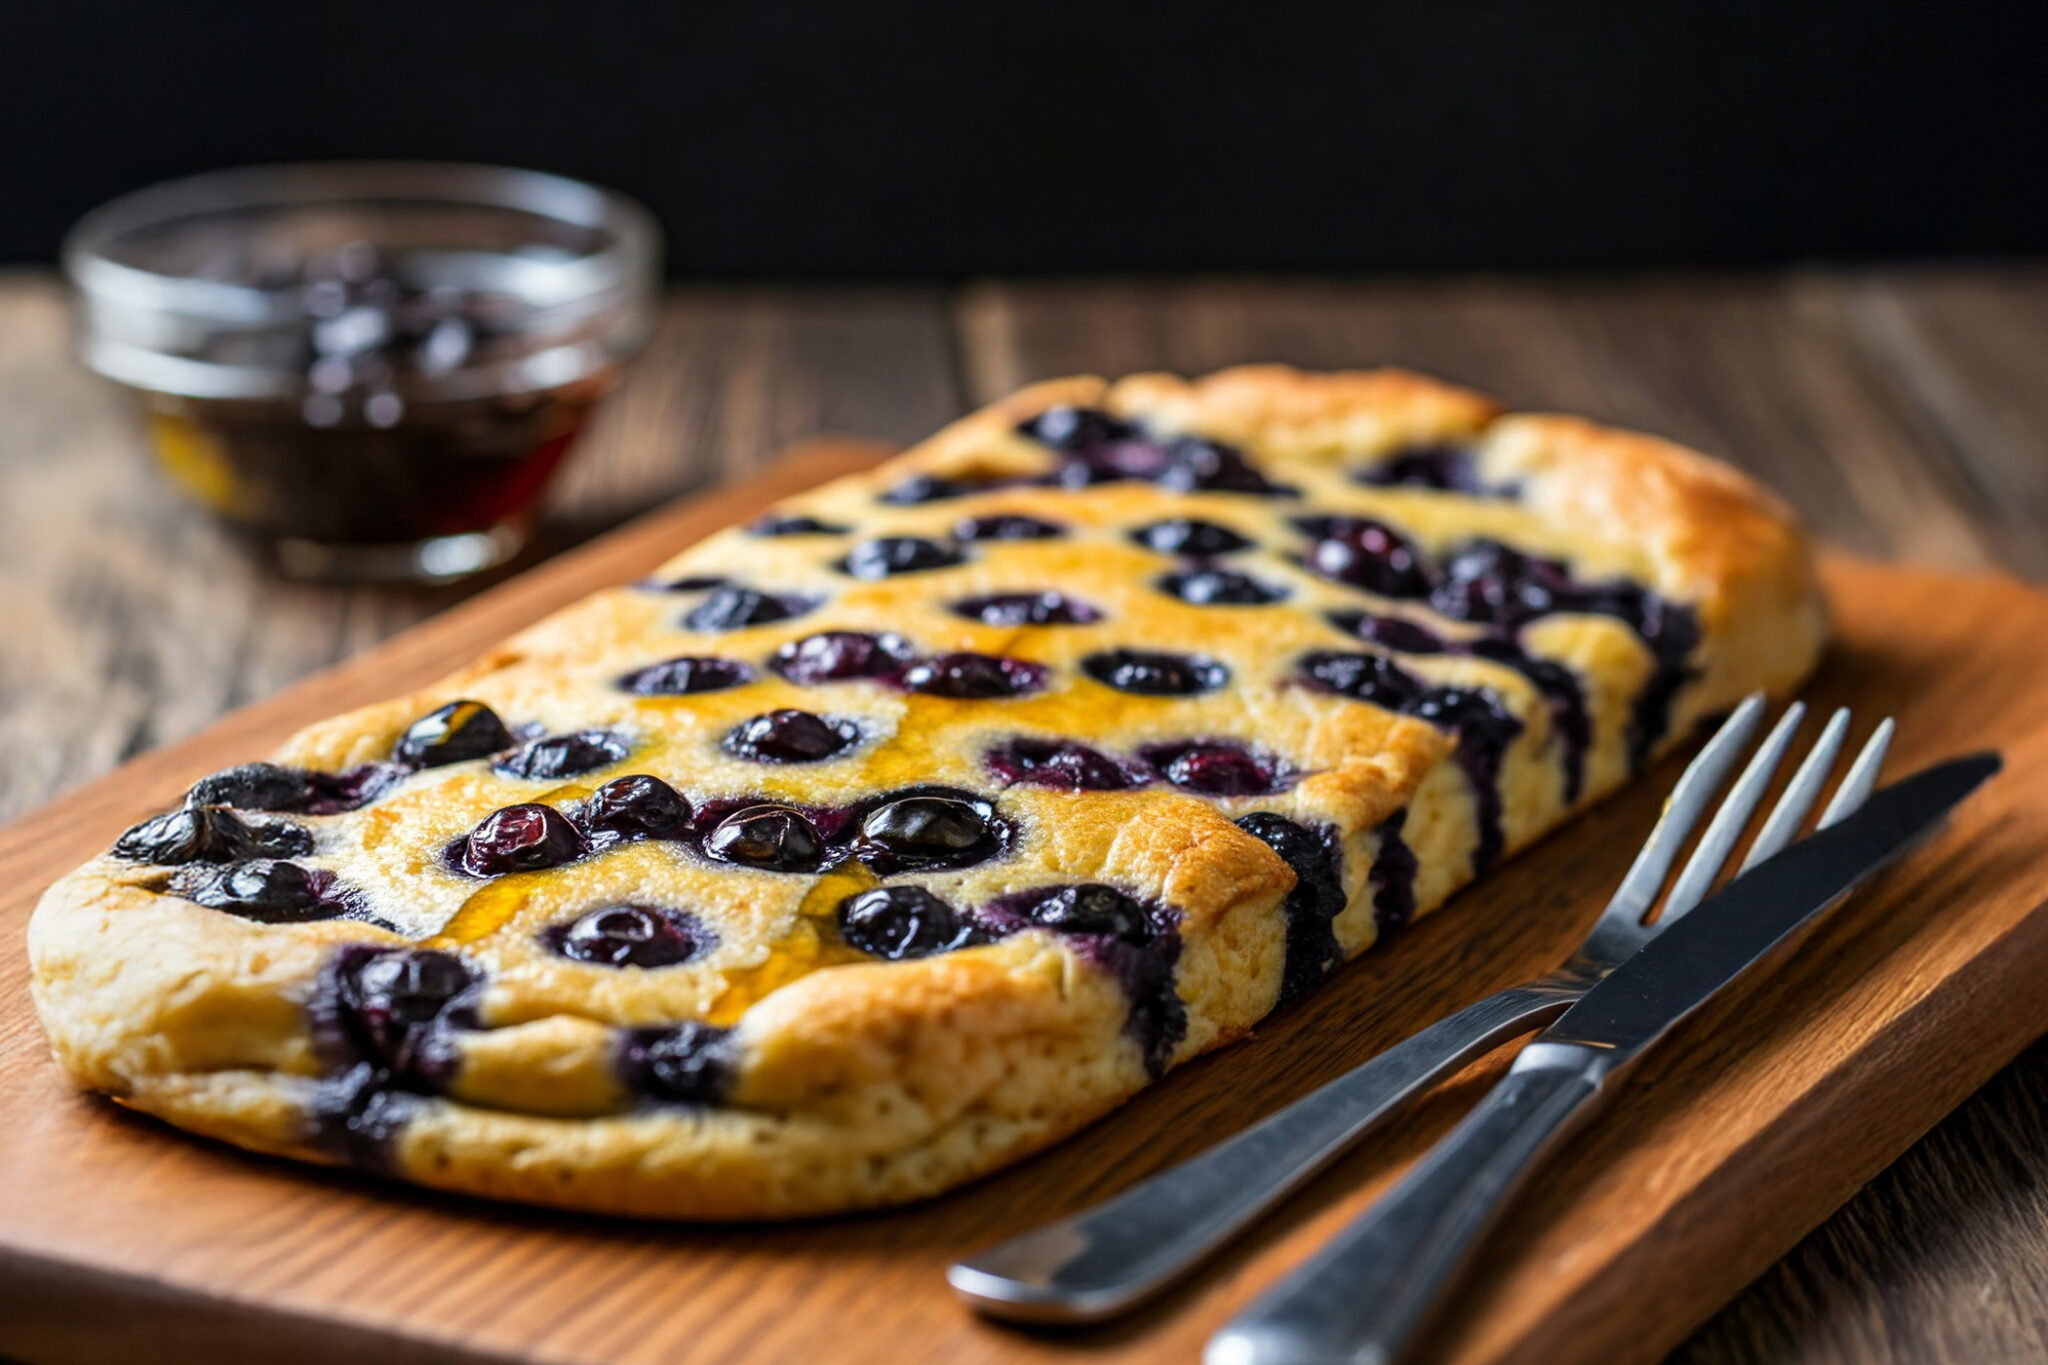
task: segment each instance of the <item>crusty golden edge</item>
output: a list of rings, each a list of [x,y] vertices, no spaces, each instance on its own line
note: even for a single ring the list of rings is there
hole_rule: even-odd
[[[751,1085],[735,1109],[564,1120],[425,1099],[399,1141],[395,1165],[406,1178],[448,1190],[629,1215],[671,1218],[797,1217],[919,1198],[994,1169],[1091,1121],[1147,1083],[1136,1047],[1120,1037],[1125,1004],[1114,983],[1041,934],[923,962],[819,971],[766,998],[745,1019]],[[1658,568],[1655,587],[1698,608],[1706,672],[1680,695],[1669,742],[1755,686],[1787,691],[1812,667],[1825,626],[1805,543],[1783,505],[1739,475],[1669,443],[1564,417],[1509,416],[1481,397],[1395,370],[1318,376],[1262,365],[1188,381],[1146,374],[1113,385],[1087,377],[1037,384],[957,423],[865,478],[877,488],[911,470],[1022,472],[1037,455],[1002,441],[1016,421],[1058,401],[1143,411],[1154,421],[1295,455],[1339,454],[1463,432],[1485,435],[1488,466],[1523,481],[1526,497],[1562,524],[1598,537],[1641,539]],[[117,981],[133,964],[95,952],[122,917],[196,910],[126,885],[99,859],[50,888],[30,928],[37,1005],[60,1058],[82,1080],[172,1122],[253,1148],[326,1161],[304,1130],[313,1069],[302,1025],[283,1027],[273,1069],[211,1068],[151,1051],[168,1035],[151,1025],[166,1000],[218,1001],[193,981]],[[1190,855],[1188,868],[1229,874],[1227,896],[1205,908],[1212,933],[1194,935],[1178,982],[1197,1026],[1176,1061],[1238,1038],[1269,1009],[1278,967],[1280,904],[1293,876],[1264,846],[1244,836],[1206,840],[1221,861]],[[329,937],[311,934],[281,952],[231,955],[232,988],[263,1028],[300,1009],[311,973],[290,958],[321,953]],[[375,731],[520,656],[510,643],[433,688],[355,713]],[[1377,771],[1359,795],[1380,805],[1445,769],[1440,751],[1394,778]],[[1355,831],[1349,880],[1356,922],[1372,851]],[[1424,910],[1468,878],[1444,868],[1425,880]],[[368,937],[362,926],[335,926],[334,939]],[[215,943],[219,916],[193,930]]]

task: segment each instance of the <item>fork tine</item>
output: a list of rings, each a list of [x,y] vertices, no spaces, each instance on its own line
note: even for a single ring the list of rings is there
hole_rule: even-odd
[[[1804,704],[1793,702],[1759,748],[1718,808],[1699,844],[1672,887],[1659,920],[1659,927],[1668,926],[1696,906],[1704,897],[1762,799],[1804,716]]]
[[[1691,831],[1754,732],[1766,706],[1762,692],[1751,694],[1740,704],[1682,774],[1657,823],[1603,914],[1601,919],[1622,918],[1632,925],[1640,921],[1656,898]]]
[[[1878,725],[1824,811],[1818,827],[1824,829],[1852,814],[1866,801],[1873,788],[1893,734],[1894,722],[1888,716]]]
[[[1738,872],[1744,872],[1780,851],[1792,841],[1820,794],[1841,750],[1850,723],[1850,711],[1839,707],[1829,721],[1818,741],[1801,764],[1750,849]]]

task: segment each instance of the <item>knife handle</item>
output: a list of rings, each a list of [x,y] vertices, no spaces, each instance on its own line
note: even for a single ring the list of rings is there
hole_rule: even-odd
[[[1508,1201],[1552,1146],[1591,1108],[1607,1072],[1604,1058],[1581,1047],[1539,1043],[1526,1048],[1506,1077],[1423,1161],[1326,1248],[1219,1331],[1206,1348],[1207,1365],[1324,1365],[1329,1362],[1392,1365],[1401,1360]]]

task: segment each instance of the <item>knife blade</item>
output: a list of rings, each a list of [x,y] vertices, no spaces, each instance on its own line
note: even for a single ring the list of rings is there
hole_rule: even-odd
[[[1314,1362],[1390,1365],[1410,1348],[1499,1213],[1537,1164],[1610,1092],[1615,1078],[1688,1015],[1820,920],[1860,882],[1933,829],[1950,810],[2002,766],[1997,754],[1984,753],[1944,762],[1873,794],[1860,812],[1761,863],[1655,938],[1598,984],[1524,1050],[1496,1088],[1399,1183],[1331,1244],[1219,1331],[1207,1345],[1206,1365],[1305,1365]]]

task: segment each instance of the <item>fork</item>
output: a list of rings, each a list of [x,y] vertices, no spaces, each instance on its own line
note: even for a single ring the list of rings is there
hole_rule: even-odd
[[[1791,744],[1806,708],[1794,701],[1733,785],[1651,923],[1646,921],[1683,847],[1757,729],[1766,707],[1761,693],[1746,698],[1688,766],[1620,887],[1580,946],[1561,967],[1458,1010],[1218,1146],[1091,1208],[1027,1232],[949,1267],[948,1279],[957,1294],[981,1312],[1011,1320],[1077,1323],[1103,1320],[1133,1308],[1177,1280],[1415,1097],[1499,1045],[1554,1021],[1607,974],[1702,900],[1733,851]],[[1839,708],[1799,767],[1751,845],[1739,873],[1782,850],[1798,833],[1834,767],[1849,729],[1849,712]],[[1871,793],[1894,727],[1888,717],[1878,725],[1821,815],[1819,829],[1852,814]]]

